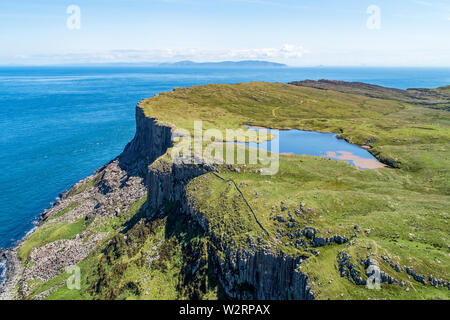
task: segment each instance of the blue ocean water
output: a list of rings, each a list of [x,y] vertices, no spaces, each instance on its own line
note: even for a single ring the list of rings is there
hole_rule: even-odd
[[[450,69],[334,68],[227,69],[123,67],[1,67],[0,72],[0,227],[0,247],[10,247],[33,227],[32,221],[55,200],[56,196],[119,154],[135,132],[135,105],[141,99],[150,97],[157,93],[179,87],[211,83],[229,83],[253,81],[270,81],[285,82],[308,79],[329,79],[365,82],[403,89],[411,87],[435,87],[450,84]]]

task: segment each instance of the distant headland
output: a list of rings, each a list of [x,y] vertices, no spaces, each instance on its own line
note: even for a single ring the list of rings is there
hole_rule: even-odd
[[[46,65],[49,66],[84,67],[92,67],[96,66],[101,67],[154,67],[177,68],[281,68],[288,67],[288,65],[274,62],[259,60],[226,61],[212,62],[196,62],[188,60],[182,60],[184,61],[170,62],[111,62],[77,63]]]
[[[273,62],[256,60],[233,61],[211,62],[195,62],[187,60],[185,61],[181,61],[173,63],[162,63],[158,66],[167,67],[228,67],[255,67],[259,68],[264,67],[264,68],[283,67],[287,67],[287,65]]]

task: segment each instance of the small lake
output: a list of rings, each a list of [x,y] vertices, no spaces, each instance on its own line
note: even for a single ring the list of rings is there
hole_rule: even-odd
[[[279,142],[279,154],[286,155],[292,154],[295,155],[306,155],[322,157],[348,162],[359,169],[374,169],[386,166],[380,162],[371,154],[365,149],[341,139],[337,138],[338,135],[334,133],[323,133],[293,129],[291,130],[279,130],[278,132],[271,130],[267,130],[276,137],[269,142],[260,144],[252,143],[246,143],[248,146],[262,149],[272,151],[272,144]],[[267,129],[262,128],[248,127],[249,130],[254,130],[258,131]]]

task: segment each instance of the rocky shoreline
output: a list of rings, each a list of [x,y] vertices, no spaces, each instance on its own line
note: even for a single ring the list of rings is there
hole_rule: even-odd
[[[18,255],[18,250],[25,240],[29,236],[34,233],[45,220],[45,213],[49,210],[45,210],[40,216],[35,225],[31,230],[27,232],[23,238],[16,242],[14,246],[10,248],[0,248],[0,263],[3,262],[4,264],[4,269],[3,280],[0,284],[0,300],[10,300],[14,299],[15,293],[15,287],[19,280],[21,274],[23,270],[23,266],[20,262]],[[52,205],[53,208],[55,206],[59,203],[57,202]]]
[[[15,286],[19,279],[22,267],[18,258],[17,253],[18,245],[11,249],[0,249],[0,259],[4,264],[4,269],[3,274],[4,278],[1,285],[0,290],[0,300],[13,300],[15,292],[14,291]]]
[[[52,209],[48,209],[41,213],[34,227],[26,233],[24,237],[16,242],[13,247],[9,248],[0,248],[0,264],[4,264],[2,273],[0,279],[0,300],[13,300],[15,295],[15,287],[18,282],[23,271],[23,267],[18,256],[18,250],[27,238],[37,230],[46,219],[46,212]],[[59,194],[58,201],[52,204],[52,208],[56,206],[61,199],[62,194]]]
[[[4,254],[3,250],[4,249],[0,250],[0,288],[2,288],[7,278],[6,279],[8,269],[7,266],[8,260],[6,255],[6,251]]]

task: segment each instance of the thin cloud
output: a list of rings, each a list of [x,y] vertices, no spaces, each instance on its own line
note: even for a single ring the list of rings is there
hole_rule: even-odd
[[[445,2],[432,2],[421,0],[413,0],[414,3],[419,5],[428,7],[436,9],[438,11],[442,11],[442,10],[446,11],[450,11],[450,8],[449,3]]]
[[[285,44],[282,48],[271,48],[255,49],[233,50],[229,53],[233,58],[252,59],[298,59],[302,57],[307,51],[302,47],[289,44]]]
[[[61,54],[43,55],[19,55],[14,57],[15,63],[37,63],[41,64],[52,63],[60,64],[79,63],[134,63],[157,62],[171,62],[183,60],[192,60],[202,62],[222,61],[227,60],[236,61],[243,60],[298,61],[309,51],[300,46],[291,44],[286,44],[279,48],[254,48],[244,49],[222,50],[194,49],[196,48],[184,49],[164,49],[142,50],[115,50],[104,52],[82,52]]]
[[[415,3],[420,5],[427,6],[433,6],[433,4],[429,2],[425,1],[418,0],[414,0]]]

